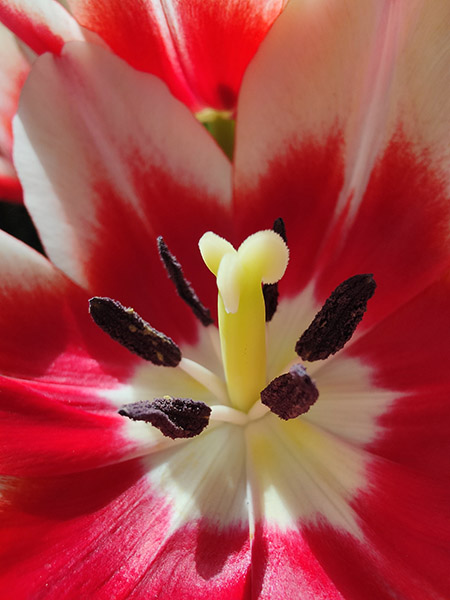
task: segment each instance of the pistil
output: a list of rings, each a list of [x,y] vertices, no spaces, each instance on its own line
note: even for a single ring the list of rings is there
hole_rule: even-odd
[[[261,283],[275,283],[283,276],[288,262],[288,249],[282,238],[276,232],[267,230],[256,233],[245,240],[237,250],[227,241],[211,232],[204,234],[199,243],[201,254],[207,266],[217,278],[218,296],[218,317],[222,356],[230,402],[235,408],[247,412],[258,399],[261,391],[266,385],[265,306]]]

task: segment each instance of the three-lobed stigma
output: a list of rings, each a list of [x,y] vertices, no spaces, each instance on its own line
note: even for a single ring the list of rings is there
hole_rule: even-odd
[[[280,235],[271,230],[266,230],[251,235],[236,249],[227,241],[211,232],[204,233],[199,242],[200,251],[207,266],[216,277],[218,292],[218,321],[223,363],[231,406],[247,412],[258,399],[261,391],[266,385],[266,333],[265,328],[266,312],[261,283],[274,284],[284,275],[289,259],[289,252],[286,244]]]

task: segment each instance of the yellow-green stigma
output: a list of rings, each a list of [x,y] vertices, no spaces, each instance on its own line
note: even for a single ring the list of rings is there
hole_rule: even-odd
[[[237,250],[226,240],[211,232],[205,233],[199,241],[200,252],[207,266],[216,277],[218,290],[218,320],[222,355],[228,392],[232,406],[242,411],[248,411],[259,398],[261,392],[267,384],[266,375],[266,351],[265,306],[261,283],[275,283],[281,279],[287,267],[289,256],[288,248],[280,235],[271,230],[264,230],[256,233],[247,238]]]

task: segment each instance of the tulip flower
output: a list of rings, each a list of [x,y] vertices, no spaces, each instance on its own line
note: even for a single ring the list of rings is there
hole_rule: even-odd
[[[6,234],[1,234],[0,289],[1,426],[0,437],[0,586],[11,598],[272,599],[418,600],[449,597],[450,521],[450,405],[448,401],[450,172],[448,145],[450,130],[450,8],[446,0],[291,0],[270,30],[246,70],[237,101],[235,150],[231,161],[187,106],[155,75],[139,71],[106,48],[84,41],[67,42],[59,53],[39,56],[23,89],[14,129],[14,159],[28,207],[46,249],[46,258]]]

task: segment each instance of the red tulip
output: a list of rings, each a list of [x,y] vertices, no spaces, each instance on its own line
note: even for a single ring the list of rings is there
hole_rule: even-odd
[[[248,67],[238,97],[234,160],[230,161],[188,108],[154,75],[137,71],[105,48],[83,42],[66,43],[60,54],[38,57],[24,87],[14,130],[14,157],[27,206],[39,231],[48,259],[3,233],[0,266],[1,445],[0,586],[11,598],[268,599],[420,600],[449,597],[450,502],[449,303],[449,261],[450,8],[446,0],[290,0]],[[250,253],[248,235],[271,228],[278,216],[284,219],[290,261],[278,285],[278,307],[266,326],[261,319],[261,282],[274,285],[269,240]],[[201,323],[191,310],[198,300],[183,301],[175,293],[188,281],[216,320],[217,285],[196,247],[200,238],[204,261],[217,276],[220,329]],[[147,336],[160,360],[159,367],[144,359],[135,335]],[[180,438],[176,432],[191,432],[192,417],[208,422],[197,436]],[[88,315],[89,297],[92,315],[103,302],[110,312],[95,316],[102,332]],[[257,395],[262,376],[266,389],[264,406]],[[212,237],[201,238],[210,230],[229,242]],[[167,425],[175,440],[158,431]]]

